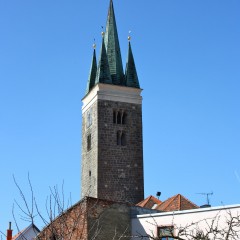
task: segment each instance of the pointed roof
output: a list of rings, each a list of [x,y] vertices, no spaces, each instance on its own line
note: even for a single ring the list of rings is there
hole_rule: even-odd
[[[113,4],[113,0],[110,0],[110,4],[108,12],[107,22],[106,27],[105,42],[107,54],[109,62],[109,66],[113,84],[121,85],[124,84],[124,76],[122,62],[121,54],[118,36],[117,28],[114,10]]]
[[[192,202],[182,195],[181,194],[177,194],[163,202],[153,196],[150,195],[150,196],[139,203],[135,205],[137,206],[145,208],[153,209],[166,212],[172,211],[187,210],[191,209],[195,209],[199,208],[197,205]]]
[[[118,36],[117,27],[114,10],[113,1],[114,0],[110,0],[105,34],[103,36],[103,40],[102,44],[100,58],[97,66],[96,63],[96,58],[95,49],[93,55],[92,64],[87,85],[86,94],[93,88],[95,84],[101,83],[118,85],[123,86],[138,88],[140,88],[139,82],[136,69],[130,42],[129,41],[128,57],[127,61],[125,75],[123,70],[121,54]]]
[[[126,78],[126,86],[131,87],[140,88],[138,77],[136,69],[133,55],[130,40],[129,42],[128,53],[128,57],[126,67],[125,80]]]
[[[165,212],[172,211],[187,210],[191,209],[195,209],[200,208],[195,204],[193,203],[182,195],[180,194],[178,194],[174,196],[161,203],[156,209],[162,211],[167,211]]]
[[[94,49],[92,60],[92,62],[89,75],[88,81],[87,83],[86,94],[90,91],[95,84],[96,75],[97,71],[96,53],[95,48]]]
[[[153,196],[151,194],[150,196],[139,203],[135,205],[137,206],[145,208],[153,209],[154,208],[155,210],[156,204],[158,207],[158,205],[162,203],[163,202]]]
[[[35,238],[40,231],[35,225],[35,224],[31,223],[33,224],[31,224],[26,228],[17,233],[16,235],[12,237],[12,240],[31,240]]]
[[[111,78],[109,66],[108,59],[105,46],[104,39],[103,37],[102,42],[102,44],[100,56],[98,66],[96,75],[95,84],[99,83],[103,83],[112,84],[112,80]]]

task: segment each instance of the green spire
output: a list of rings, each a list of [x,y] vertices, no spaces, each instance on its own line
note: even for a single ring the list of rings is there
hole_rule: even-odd
[[[127,60],[125,76],[126,82],[126,86],[131,87],[140,88],[139,82],[136,69],[133,55],[131,47],[130,38],[129,41],[128,58]]]
[[[102,33],[102,44],[100,56],[99,61],[97,66],[96,61],[96,57],[95,48],[93,55],[92,64],[88,80],[86,94],[93,88],[95,84],[101,83],[118,85],[137,88],[140,88],[139,82],[130,43],[131,38],[129,35],[129,43],[128,56],[125,73],[124,75],[123,71],[121,53],[120,49],[116,23],[113,4],[113,0],[110,0],[110,3],[108,13],[106,29],[106,33]]]
[[[99,83],[103,83],[112,84],[112,81],[110,73],[108,59],[107,55],[104,41],[104,37],[103,36],[102,43],[102,44],[100,56],[98,65],[96,77],[95,84]]]
[[[97,71],[96,53],[95,48],[95,43],[94,46],[94,50],[93,55],[92,62],[90,70],[90,72],[87,84],[86,94],[92,89],[95,84],[96,75]]]
[[[110,4],[109,8],[107,21],[105,38],[105,42],[107,53],[112,81],[113,84],[120,85],[124,84],[124,76],[120,48],[118,36],[116,23],[114,11],[113,2],[114,1],[110,0]]]

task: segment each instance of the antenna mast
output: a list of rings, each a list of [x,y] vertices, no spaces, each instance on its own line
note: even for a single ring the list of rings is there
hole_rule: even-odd
[[[198,194],[205,195],[206,196],[207,204],[208,205],[210,206],[210,201],[209,196],[212,195],[213,195],[213,191],[209,193],[196,193]]]

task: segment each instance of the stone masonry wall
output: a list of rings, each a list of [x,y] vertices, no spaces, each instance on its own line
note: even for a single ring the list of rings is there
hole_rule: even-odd
[[[127,204],[119,203],[98,199],[89,199],[88,204],[88,239],[107,240],[119,239],[123,239],[127,240],[131,239],[131,227],[130,212],[130,208]]]
[[[88,196],[97,198],[98,194],[97,190],[98,182],[98,119],[97,112],[98,106],[96,101],[83,115],[82,118],[82,161],[81,168],[82,166],[81,183],[81,193],[82,197]],[[89,151],[87,148],[87,138],[91,133],[91,148]],[[91,117],[92,123],[88,128],[88,123],[87,125],[89,110],[91,113]]]
[[[143,200],[144,196],[143,169],[143,154],[142,131],[142,105],[137,104],[99,100],[98,103],[98,196],[99,198],[135,204]],[[113,122],[113,110],[118,111],[123,111],[126,115],[126,124],[118,124]],[[123,132],[126,137],[126,142],[125,146],[119,145],[117,143],[117,131]]]
[[[115,201],[124,202],[135,204],[143,200],[144,196],[143,169],[142,115],[142,106],[138,104],[127,103],[104,100],[98,100],[83,114],[82,129],[82,197],[87,196]],[[125,124],[113,123],[113,111],[126,113],[126,120]],[[125,141],[124,146],[117,144],[117,132],[125,133]],[[91,133],[91,150],[87,149],[87,138]],[[89,111],[91,111],[92,121],[91,127],[88,123]]]

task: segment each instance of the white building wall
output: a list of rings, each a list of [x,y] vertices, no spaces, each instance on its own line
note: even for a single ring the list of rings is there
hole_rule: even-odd
[[[151,239],[147,236],[157,237],[157,228],[165,226],[174,226],[174,234],[177,234],[180,228],[186,228],[189,232],[195,229],[203,230],[207,231],[212,223],[219,229],[224,229],[228,228],[227,222],[230,218],[240,216],[240,205],[232,205],[230,206],[220,207],[202,208],[198,209],[181,211],[160,213],[153,214],[139,215],[132,219],[132,236],[138,237],[142,239]],[[239,225],[237,230],[240,232],[240,227]],[[194,224],[191,226],[189,225]]]

